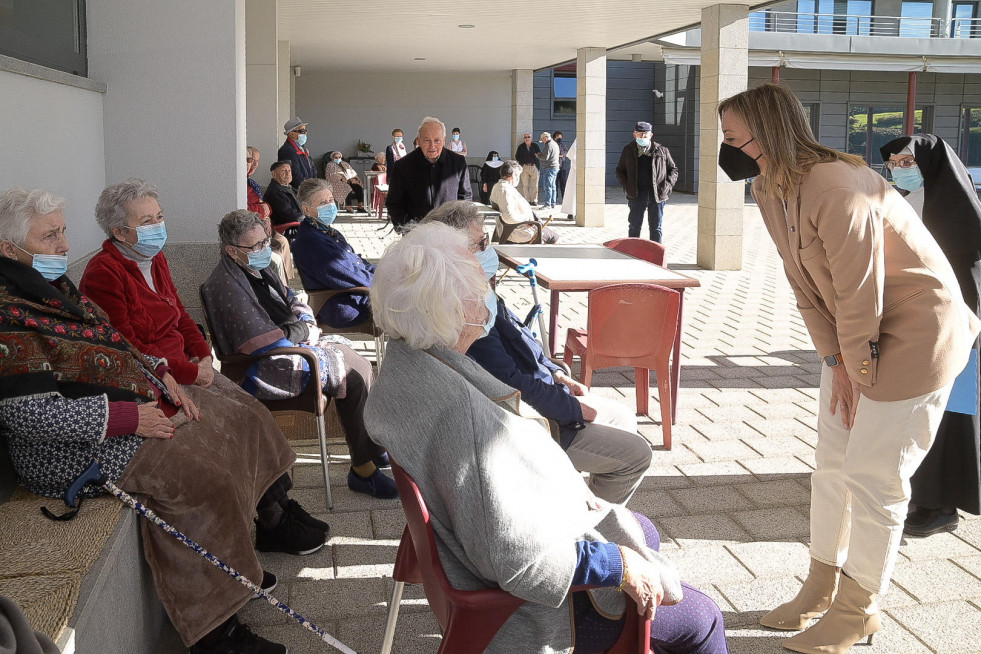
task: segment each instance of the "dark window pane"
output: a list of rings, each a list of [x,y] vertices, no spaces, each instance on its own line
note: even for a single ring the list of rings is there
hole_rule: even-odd
[[[87,71],[85,43],[85,0],[0,0],[0,54],[5,55],[78,75],[85,75]]]
[[[900,25],[899,36],[914,37],[927,38],[931,36],[932,22],[933,2],[928,2],[905,0],[902,3],[901,15],[903,19]]]
[[[575,76],[569,77],[556,75],[553,80],[554,98],[575,98],[577,94],[577,85]]]
[[[965,108],[964,113],[964,123],[963,137],[965,140],[965,146],[962,150],[962,155],[967,166],[976,167],[981,166],[981,108]],[[975,182],[981,182],[981,180],[975,179]]]
[[[846,152],[865,157],[867,152],[868,138],[868,128],[869,108],[866,106],[853,106],[849,107],[848,126],[847,145]]]
[[[569,115],[575,115],[576,111],[576,101],[574,100],[554,100],[553,112],[554,114]]]

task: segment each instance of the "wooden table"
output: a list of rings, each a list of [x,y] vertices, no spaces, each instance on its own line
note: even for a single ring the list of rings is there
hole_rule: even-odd
[[[551,292],[548,343],[547,347],[553,356],[557,347],[557,328],[560,292],[583,292],[611,284],[634,283],[652,283],[679,291],[680,297],[678,330],[675,339],[671,362],[672,424],[676,421],[678,392],[680,379],[680,361],[683,321],[684,289],[701,286],[698,280],[600,245],[498,245],[494,246],[502,263],[513,269],[533,258],[537,260],[536,274],[539,284]]]

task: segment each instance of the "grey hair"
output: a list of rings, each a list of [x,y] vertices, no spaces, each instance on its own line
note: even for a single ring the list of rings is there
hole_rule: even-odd
[[[547,140],[551,140],[551,134],[548,132],[542,132],[541,136],[540,134],[540,139],[543,138]]]
[[[478,261],[469,251],[467,234],[440,223],[426,223],[417,226],[387,248],[375,271],[370,291],[370,297],[375,324],[394,338],[401,338],[412,348],[425,349],[437,344],[453,347],[459,339],[465,322],[465,302],[481,302],[489,287]]]
[[[334,158],[334,155],[338,155],[342,157],[343,159],[343,153],[340,151],[332,151],[331,154],[331,158]]]
[[[471,224],[478,222],[482,224],[483,220],[472,202],[459,200],[445,203],[429,212],[420,223],[424,224],[435,222],[441,223],[460,230],[468,230]]]
[[[64,209],[65,205],[65,200],[49,191],[41,189],[29,190],[19,187],[14,187],[0,194],[0,240],[9,241],[18,246],[23,244],[30,230],[32,218],[36,215],[40,216]]]
[[[521,164],[515,160],[507,160],[502,165],[500,169],[500,174],[501,178],[510,178],[516,175],[520,175],[522,168]]]
[[[113,229],[126,226],[126,204],[134,200],[152,198],[159,201],[159,193],[157,187],[153,184],[137,178],[130,178],[123,182],[107,186],[100,195],[95,210],[95,215],[97,222],[108,238],[113,238]]]
[[[420,134],[427,125],[437,124],[440,128],[445,138],[446,132],[446,127],[444,123],[437,118],[428,116],[423,119],[423,120],[418,129],[418,134]]]
[[[301,183],[297,191],[297,199],[302,208],[304,206],[312,206],[311,203],[313,196],[325,189],[331,190],[331,185],[326,179],[318,178],[308,178]]]
[[[225,215],[221,220],[218,226],[218,231],[219,241],[223,249],[227,245],[236,245],[242,236],[253,229],[257,226],[264,227],[262,220],[258,213],[243,209],[237,209]]]
[[[250,155],[258,154],[259,153],[258,149],[252,146],[247,145],[246,148],[247,152],[247,156]]]

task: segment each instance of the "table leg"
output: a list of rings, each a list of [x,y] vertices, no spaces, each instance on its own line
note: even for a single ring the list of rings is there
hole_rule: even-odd
[[[671,408],[672,416],[671,415],[672,424],[676,424],[678,403],[679,396],[681,347],[682,340],[683,324],[684,288],[679,288],[679,303],[678,324],[673,349],[670,377],[671,387],[671,396],[672,404]]]
[[[549,356],[554,358],[557,347],[557,321],[559,305],[559,291],[551,291],[550,302],[549,332],[548,337]]]

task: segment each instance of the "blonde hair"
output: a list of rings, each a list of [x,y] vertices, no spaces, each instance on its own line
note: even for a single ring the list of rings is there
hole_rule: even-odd
[[[858,156],[841,152],[818,143],[811,130],[803,106],[795,95],[784,86],[772,83],[765,83],[755,88],[745,91],[724,100],[719,104],[718,111],[720,119],[725,112],[730,111],[744,121],[750,133],[766,160],[767,173],[760,178],[759,186],[768,196],[789,199],[794,189],[815,164],[842,161],[857,167],[866,166],[864,159]]]

